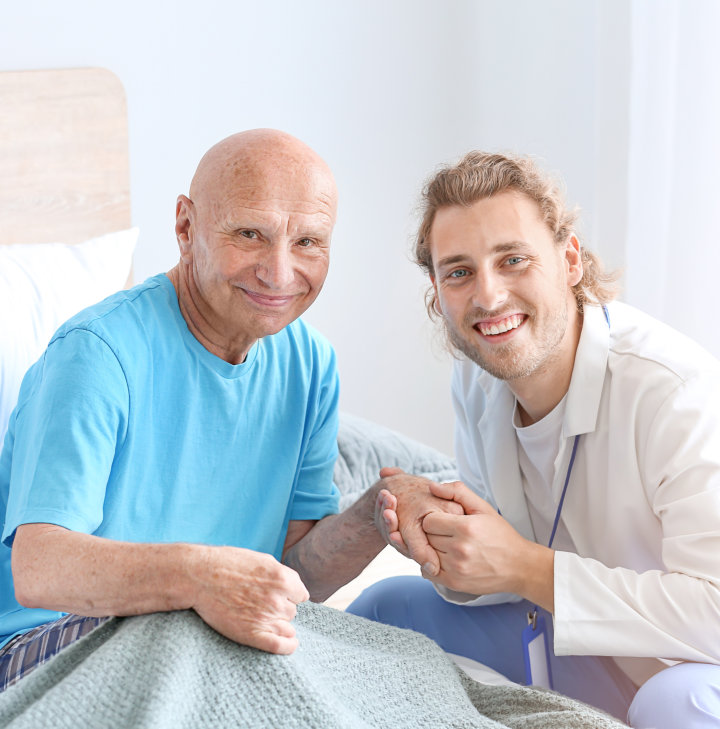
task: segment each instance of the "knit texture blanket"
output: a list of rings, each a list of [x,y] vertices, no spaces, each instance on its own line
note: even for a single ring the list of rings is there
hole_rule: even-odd
[[[540,729],[617,729],[625,725],[585,705],[541,689],[489,686],[476,683],[456,668],[437,645],[418,633],[384,626],[326,607],[307,603],[299,606],[296,624],[300,647],[291,656],[277,656],[233,643],[206,625],[193,611],[162,613],[108,621],[0,695],[0,727],[19,729],[117,729],[227,729],[231,727],[341,729],[385,728]]]

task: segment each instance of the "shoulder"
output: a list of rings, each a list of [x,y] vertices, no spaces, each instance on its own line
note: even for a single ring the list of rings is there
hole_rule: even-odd
[[[62,325],[55,333],[50,341],[49,346],[64,340],[73,341],[83,338],[81,333],[96,337],[114,350],[126,344],[137,346],[144,340],[152,341],[154,337],[148,330],[161,326],[168,318],[171,311],[171,298],[174,294],[171,283],[164,274],[159,274],[132,288],[118,292],[76,314]],[[140,332],[145,332],[144,336],[138,336]]]
[[[641,377],[666,379],[680,384],[701,377],[718,377],[720,373],[720,361],[692,339],[660,321],[637,309],[621,302],[615,302],[609,306],[611,330],[608,365],[610,370],[631,372]]]
[[[60,327],[55,336],[60,336],[70,330],[78,328],[87,329],[100,329],[122,317],[132,317],[132,313],[144,309],[160,307],[168,298],[172,284],[163,273],[148,279],[144,282],[129,289],[120,291],[95,304],[84,309],[72,317]]]

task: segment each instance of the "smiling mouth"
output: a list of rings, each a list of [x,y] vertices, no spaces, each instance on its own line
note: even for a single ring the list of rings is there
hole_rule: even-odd
[[[518,328],[526,320],[526,315],[522,314],[514,314],[505,318],[491,322],[479,322],[473,327],[484,336],[497,336],[508,332]]]
[[[261,294],[247,289],[242,289],[247,296],[254,302],[263,306],[279,308],[285,306],[295,298],[295,295],[286,295],[278,296]]]

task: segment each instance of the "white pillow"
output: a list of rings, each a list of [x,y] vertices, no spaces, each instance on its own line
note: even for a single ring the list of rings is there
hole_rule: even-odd
[[[132,257],[138,235],[138,228],[109,234],[74,245],[60,243],[0,245],[0,445],[1,449],[11,412],[15,405],[22,379],[29,366],[39,358],[52,335],[63,322],[84,308],[125,287],[130,272]]]

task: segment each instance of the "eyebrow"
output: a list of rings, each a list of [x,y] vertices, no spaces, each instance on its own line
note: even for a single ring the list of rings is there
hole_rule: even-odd
[[[466,261],[469,257],[463,254],[458,254],[460,255],[455,255],[446,257],[437,262],[436,268],[440,269],[441,268],[449,266]]]
[[[509,241],[507,242],[498,244],[493,247],[490,252],[492,254],[515,252],[522,251],[527,252],[531,250],[529,245],[522,241]],[[439,269],[471,260],[470,256],[466,254],[455,254],[457,255],[448,256],[439,260],[436,267]]]

